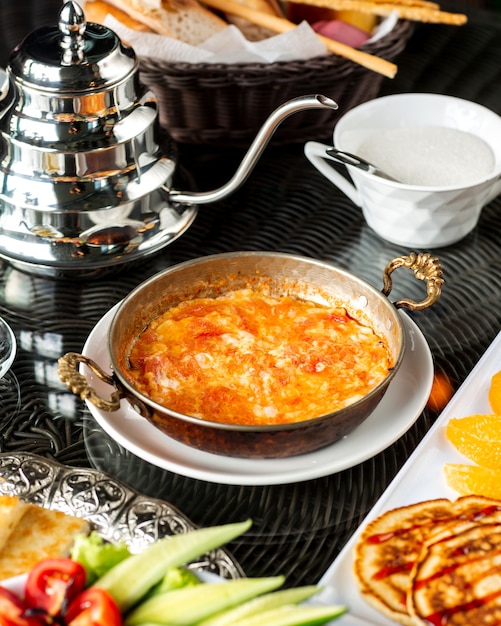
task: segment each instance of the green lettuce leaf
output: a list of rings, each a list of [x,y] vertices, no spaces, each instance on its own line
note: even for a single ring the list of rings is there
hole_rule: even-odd
[[[131,555],[128,546],[123,542],[116,544],[110,543],[102,539],[97,532],[93,531],[88,535],[77,535],[70,553],[72,559],[82,564],[86,571],[87,575],[86,585],[89,586],[96,580],[102,576],[115,565]]]

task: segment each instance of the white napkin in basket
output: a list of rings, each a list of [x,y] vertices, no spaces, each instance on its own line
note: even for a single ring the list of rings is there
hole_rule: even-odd
[[[196,47],[162,35],[140,32],[127,28],[112,16],[108,16],[104,24],[117,33],[120,38],[131,45],[139,57],[150,57],[171,63],[221,63],[226,64],[287,62],[312,58],[327,54],[330,54],[307,22],[302,23],[292,30],[257,42],[249,42],[235,25],[230,25],[225,29]],[[397,14],[393,14],[380,23],[369,41],[376,41],[392,30],[398,18]]]

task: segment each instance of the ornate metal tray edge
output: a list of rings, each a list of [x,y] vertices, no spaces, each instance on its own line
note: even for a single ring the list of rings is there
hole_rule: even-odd
[[[103,538],[112,542],[125,541],[133,552],[137,552],[161,537],[195,529],[195,525],[174,506],[165,501],[145,496],[109,475],[95,469],[68,467],[50,459],[29,453],[0,453],[0,494],[16,496],[28,502],[86,519]],[[245,575],[240,566],[225,549],[219,548],[206,554],[190,564],[189,568],[207,571],[225,578],[239,578]]]

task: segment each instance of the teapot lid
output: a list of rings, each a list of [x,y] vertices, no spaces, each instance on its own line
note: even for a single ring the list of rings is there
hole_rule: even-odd
[[[82,8],[73,0],[64,3],[59,15],[58,23],[35,30],[24,39],[14,50],[10,58],[9,69],[17,79],[43,89],[60,92],[76,92],[103,88],[119,82],[137,68],[137,59],[132,48],[124,44],[114,32],[105,26],[86,22]]]

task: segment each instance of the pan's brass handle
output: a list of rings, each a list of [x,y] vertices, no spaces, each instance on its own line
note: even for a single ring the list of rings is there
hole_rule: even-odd
[[[58,374],[62,382],[66,383],[69,389],[83,400],[88,400],[94,404],[99,409],[110,412],[118,410],[120,406],[120,400],[122,396],[116,385],[114,378],[108,374],[98,365],[92,360],[78,353],[70,352],[61,357],[58,362]],[[98,377],[102,381],[114,387],[115,391],[111,393],[109,400],[102,398],[94,388],[89,385],[85,376],[78,372],[78,367],[81,362],[89,367]]]
[[[399,300],[394,303],[397,308],[407,308],[411,310],[422,310],[434,304],[439,298],[441,294],[441,287],[444,282],[442,275],[442,267],[438,259],[427,253],[411,253],[407,256],[399,257],[389,262],[384,271],[382,293],[387,296],[390,294],[392,287],[391,273],[397,268],[402,266],[413,270],[417,279],[427,281],[427,298],[420,302],[406,299]]]

